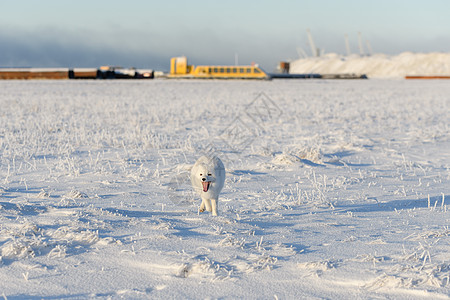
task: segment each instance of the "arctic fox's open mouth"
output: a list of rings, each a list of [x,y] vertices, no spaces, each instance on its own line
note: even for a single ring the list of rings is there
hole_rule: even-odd
[[[203,190],[203,192],[207,192],[209,188],[211,182],[202,182]]]

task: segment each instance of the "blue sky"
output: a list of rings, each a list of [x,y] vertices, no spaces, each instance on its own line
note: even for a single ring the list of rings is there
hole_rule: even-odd
[[[310,29],[316,44],[326,52],[345,53],[344,35],[348,34],[352,52],[359,53],[357,35],[360,31],[364,41],[368,39],[375,53],[397,54],[404,51],[421,52],[450,52],[450,0],[409,1],[399,0],[356,1],[352,0],[291,1],[283,0],[274,1],[216,0],[167,1],[131,0],[127,1],[85,0],[0,0],[0,67],[97,67],[101,65],[118,65],[129,67],[168,69],[170,56],[186,55],[192,64],[234,64],[236,52],[241,64],[258,63],[267,70],[272,71],[279,61],[298,58],[297,47],[311,54],[305,29]]]

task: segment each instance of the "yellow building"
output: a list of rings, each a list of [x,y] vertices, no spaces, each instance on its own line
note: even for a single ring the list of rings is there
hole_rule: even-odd
[[[171,59],[171,65],[170,74],[166,77],[171,78],[216,79],[271,79],[262,69],[257,66],[198,66],[188,65],[186,57],[182,56],[183,57],[175,57]]]

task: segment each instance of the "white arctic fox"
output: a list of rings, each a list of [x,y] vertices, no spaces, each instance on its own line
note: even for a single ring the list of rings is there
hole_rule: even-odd
[[[225,169],[221,160],[217,157],[211,157],[201,156],[196,162],[192,168],[190,177],[193,189],[201,196],[202,202],[199,209],[199,212],[207,211],[212,212],[212,216],[217,216],[217,204],[219,195],[224,185],[225,177]]]

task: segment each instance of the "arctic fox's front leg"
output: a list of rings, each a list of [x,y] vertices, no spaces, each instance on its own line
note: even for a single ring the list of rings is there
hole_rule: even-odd
[[[202,201],[199,209],[199,212],[204,212],[205,210],[205,202],[203,198],[202,197]]]
[[[203,212],[206,208],[206,211],[210,212],[212,211],[211,204],[211,200],[206,198],[202,198],[201,209],[203,206]]]
[[[211,199],[211,203],[212,213],[213,216],[217,216],[218,215],[217,212],[217,199]]]

